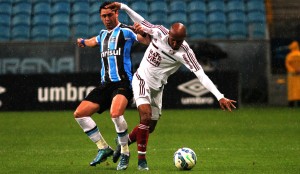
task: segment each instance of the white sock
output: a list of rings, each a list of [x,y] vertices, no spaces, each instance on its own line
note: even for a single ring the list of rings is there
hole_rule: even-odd
[[[113,123],[115,124],[115,128],[118,135],[118,139],[119,143],[121,146],[121,153],[129,155],[128,139],[128,135],[127,128],[128,128],[126,120],[125,120],[123,115],[120,116],[115,118],[112,118]]]
[[[96,124],[92,118],[88,116],[87,117],[75,118],[75,119],[83,130],[92,141],[96,144],[99,149],[103,149],[108,147],[108,145],[102,136]]]

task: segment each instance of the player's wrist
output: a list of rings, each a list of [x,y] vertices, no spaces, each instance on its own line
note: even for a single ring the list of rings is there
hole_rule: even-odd
[[[85,40],[86,39],[82,39],[81,42],[81,44],[85,47],[86,47]]]

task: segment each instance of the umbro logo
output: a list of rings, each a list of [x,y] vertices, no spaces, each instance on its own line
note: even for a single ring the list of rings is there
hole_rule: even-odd
[[[178,89],[179,90],[194,96],[197,97],[201,96],[205,94],[209,93],[209,90],[208,90],[201,84],[197,78],[195,79],[194,79],[182,84],[177,87]]]

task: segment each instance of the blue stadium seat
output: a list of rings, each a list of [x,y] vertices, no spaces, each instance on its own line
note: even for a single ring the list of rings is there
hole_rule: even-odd
[[[266,21],[266,17],[264,12],[258,11],[250,11],[252,12],[248,12],[247,18],[248,16],[248,22],[252,23],[254,22],[258,22],[265,23]]]
[[[180,12],[176,12],[178,13],[171,13],[168,18],[168,21],[170,25],[176,22],[179,22],[185,24],[183,25],[187,25],[188,22],[187,19],[186,13]]]
[[[119,15],[118,18],[121,23],[128,24],[133,23],[131,19],[130,21],[130,19],[127,14],[127,13],[123,11],[119,11]],[[100,20],[99,18],[100,22],[103,22]]]
[[[99,23],[99,24],[92,26],[90,24],[89,29],[89,35],[90,37],[99,35],[99,32],[103,29],[105,29],[105,27],[103,23]]]
[[[21,14],[14,16],[12,19],[12,25],[15,26],[30,26],[31,22],[31,17],[30,15]]]
[[[40,26],[38,25],[50,26],[50,21],[51,23],[50,19],[50,15],[48,14],[40,14],[33,16],[32,23],[33,26]]]
[[[238,11],[243,12],[245,11],[245,6],[244,1],[238,0],[229,0],[227,3],[226,7],[226,11],[229,12],[234,12]]]
[[[7,14],[0,14],[0,20],[1,18],[0,22],[0,26],[8,26],[9,27],[11,23],[11,16]]]
[[[205,0],[193,0],[189,2],[188,5],[187,10],[188,8],[188,12],[192,12],[197,11],[206,12],[207,8],[206,10],[206,5]]]
[[[34,4],[43,2],[44,3],[51,3],[51,0],[32,0],[33,5]]]
[[[89,23],[89,16],[88,14],[80,13],[76,13],[78,14],[74,14],[71,18],[71,21],[72,25],[77,25],[81,24],[84,25],[88,25]]]
[[[2,14],[11,15],[12,11],[12,7],[11,3],[1,2],[0,3],[0,7],[1,11],[0,9],[0,14]]]
[[[31,32],[31,40],[36,41],[48,41],[49,39],[49,30],[50,30],[49,26],[34,26],[36,27],[32,27]]]
[[[15,4],[13,7],[12,11],[13,15],[25,14],[26,15],[31,15],[31,3],[29,2],[27,2],[23,1],[25,2],[20,2]]]
[[[154,13],[150,14],[150,15],[148,19],[150,23],[158,25],[169,25],[167,24],[168,18],[167,14],[163,13],[162,14],[158,13]]]
[[[208,7],[207,10],[208,12],[212,12],[219,11],[224,12],[225,10],[225,5],[223,0],[209,0],[207,6]]]
[[[94,3],[90,3],[89,12],[90,16],[97,14],[99,15],[99,13],[100,3],[96,2]]]
[[[152,13],[156,13],[158,12],[163,13],[168,13],[168,6],[166,2],[167,1],[150,1],[150,6],[149,4],[150,8],[150,12]]]
[[[68,41],[70,38],[70,30],[68,26],[64,26],[60,25],[59,26],[55,26],[50,29],[50,40],[55,41]]]
[[[206,38],[207,36],[207,25],[202,23],[193,23],[195,24],[190,24],[187,29],[188,29],[187,33],[189,38],[195,39]]]
[[[246,39],[247,37],[247,32],[248,34],[246,24],[242,22],[233,22],[235,23],[230,23],[228,26],[228,34],[230,39]]]
[[[248,24],[249,34],[250,39],[265,39],[266,37],[266,25],[265,23],[261,23],[257,22],[259,23],[252,23]]]
[[[77,14],[81,13],[85,14],[89,14],[89,7],[90,9],[89,4],[89,2],[87,1],[77,1],[73,3],[71,11],[72,14]]]
[[[98,25],[98,24],[103,22],[101,20],[99,14],[95,14],[91,16],[90,15],[89,21],[89,25]]]
[[[30,27],[28,26],[14,26],[11,31],[11,39],[17,41],[28,41],[30,37]]]
[[[249,0],[251,1],[247,1],[246,4],[247,10],[248,12],[255,11],[265,12],[265,6],[264,1],[260,0]]]
[[[142,12],[144,13],[148,13],[148,9],[149,7],[146,1],[135,1],[133,2],[132,2],[130,6],[132,9],[138,13]]]
[[[52,7],[52,13],[53,15],[58,14],[68,14],[69,16],[70,12],[70,3],[68,2],[63,2],[65,1],[60,2],[60,1],[55,3],[54,4]]]
[[[55,14],[54,16],[52,16],[51,20],[51,24],[52,26],[57,25],[62,25],[69,26],[70,24],[70,16],[68,14],[64,14],[63,13],[59,14]]]
[[[40,3],[36,3],[33,7],[34,15],[41,14],[49,14],[47,15],[51,14],[51,4],[47,2],[38,2]]]
[[[189,22],[190,24],[197,23],[204,23],[204,25],[207,21],[206,13],[202,11],[193,11],[195,12],[190,12],[189,15]]]
[[[225,23],[226,21],[226,17],[224,12],[220,11],[213,11],[215,12],[210,12],[208,15],[208,21],[207,19],[208,24],[215,23]]]
[[[170,5],[169,12],[171,13],[182,12],[186,13],[187,5],[185,1],[179,0],[173,0],[169,2],[171,3],[170,4],[169,7]]]
[[[232,11],[227,14],[227,19],[228,23],[235,22],[246,22],[246,16],[244,12],[240,11]]]
[[[80,24],[78,25],[77,25],[72,28],[73,38],[88,38],[89,36],[89,29],[88,25],[84,25]]]
[[[227,37],[227,29],[225,24],[223,23],[213,23],[208,25],[208,34],[209,38],[214,39],[226,39]]]
[[[0,42],[3,42],[11,40],[10,39],[10,27],[8,26],[0,25],[0,32],[1,30],[0,35]]]

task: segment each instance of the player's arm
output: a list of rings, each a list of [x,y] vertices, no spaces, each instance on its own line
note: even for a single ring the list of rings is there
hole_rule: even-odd
[[[138,23],[134,23],[134,27],[133,25],[135,31],[137,34],[137,40],[141,43],[147,45],[149,45],[151,42],[151,36],[145,32],[144,31],[142,26],[140,26],[142,25]]]
[[[90,47],[94,47],[98,45],[98,43],[96,39],[96,37],[93,37],[89,39],[78,38],[77,41],[77,45],[80,47],[86,47],[86,46]]]

